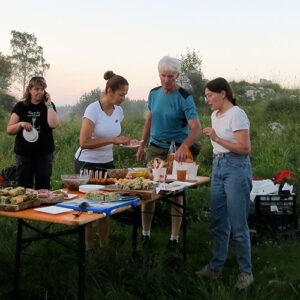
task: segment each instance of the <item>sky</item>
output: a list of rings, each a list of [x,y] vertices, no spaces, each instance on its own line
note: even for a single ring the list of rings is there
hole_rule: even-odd
[[[210,79],[221,76],[229,80],[246,80],[250,82],[258,82],[260,78],[265,78],[288,88],[300,88],[300,0],[205,0],[81,0],[38,0],[0,0],[1,13],[0,24],[0,52],[5,55],[11,54],[10,43],[12,30],[36,34],[38,44],[44,48],[44,57],[51,67],[45,76],[53,102],[57,105],[75,104],[83,94],[97,88],[104,90],[106,82],[103,78],[104,71],[111,70],[127,79],[129,83],[128,98],[133,99],[147,99],[150,89],[160,84],[157,67],[158,60],[165,55],[179,57],[187,53],[188,49],[197,51],[202,60],[202,71],[205,78]],[[22,95],[15,85],[10,92],[18,97]]]

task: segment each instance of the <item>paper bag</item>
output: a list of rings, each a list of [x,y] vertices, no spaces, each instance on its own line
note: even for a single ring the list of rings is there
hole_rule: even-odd
[[[198,165],[193,162],[194,163],[180,163],[175,160],[174,159],[173,164],[172,177],[177,178],[177,169],[182,169],[182,167],[186,168],[187,172],[187,176],[186,179],[191,180],[196,180],[198,168]]]

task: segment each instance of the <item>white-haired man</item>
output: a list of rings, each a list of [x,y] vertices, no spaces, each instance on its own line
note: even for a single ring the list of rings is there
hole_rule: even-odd
[[[149,141],[149,145],[146,155],[147,162],[156,157],[166,160],[171,142],[174,141],[177,148],[175,155],[175,160],[181,162],[186,159],[185,145],[190,148],[197,140],[201,132],[201,128],[193,97],[184,89],[178,85],[176,81],[181,71],[181,65],[179,60],[165,55],[158,63],[158,68],[161,86],[155,88],[150,91],[148,99],[148,105],[149,111],[145,123],[142,137],[143,141],[137,153],[137,160],[141,162],[144,158],[144,145]],[[171,236],[168,245],[170,250],[179,251],[178,243],[179,234],[182,218],[182,210],[172,206],[171,210],[172,224]],[[145,246],[150,243],[150,235],[152,219],[155,207],[155,202],[142,205],[142,225],[143,229],[142,236],[142,241]],[[173,197],[172,201],[182,204],[184,200],[180,197]],[[191,147],[191,152],[195,157],[196,154]]]

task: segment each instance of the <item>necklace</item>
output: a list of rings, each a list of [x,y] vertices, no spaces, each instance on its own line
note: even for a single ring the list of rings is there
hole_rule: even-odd
[[[105,103],[102,103],[101,100],[103,99],[99,100],[99,103],[101,108],[103,112],[109,116],[111,116],[114,110],[115,109],[113,105],[112,106],[107,108],[106,106],[105,108]]]

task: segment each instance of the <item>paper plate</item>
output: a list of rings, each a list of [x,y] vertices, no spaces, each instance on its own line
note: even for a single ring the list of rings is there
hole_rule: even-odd
[[[103,185],[98,185],[88,184],[86,185],[80,185],[79,187],[79,191],[83,193],[85,193],[96,190],[106,187]]]
[[[134,149],[141,147],[140,146],[139,144],[135,145],[125,145],[121,144],[119,145],[125,148]]]
[[[33,127],[31,131],[25,131],[27,130],[23,129],[23,136],[25,140],[32,143],[37,141],[39,136],[38,131],[34,128]]]

